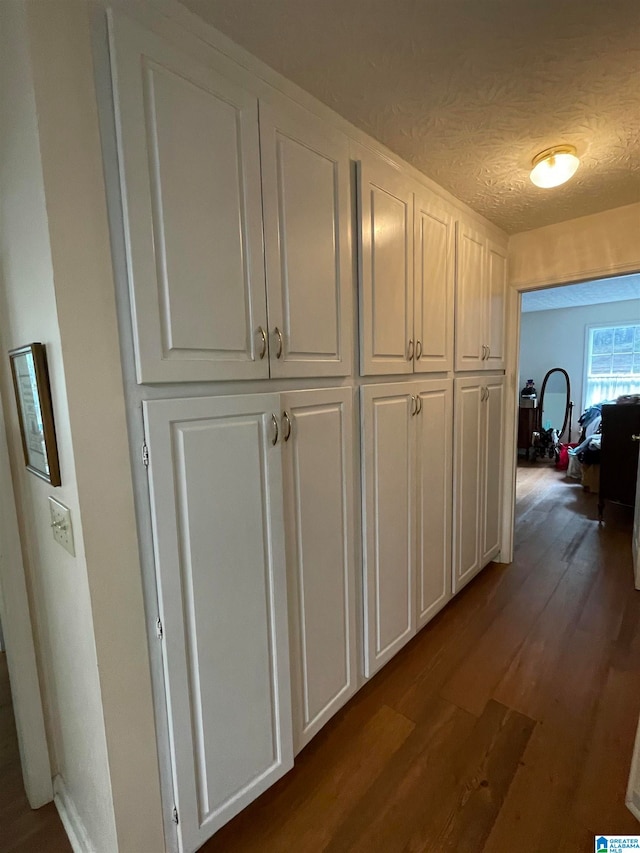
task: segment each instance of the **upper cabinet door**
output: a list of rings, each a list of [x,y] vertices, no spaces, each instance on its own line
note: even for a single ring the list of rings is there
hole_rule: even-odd
[[[370,677],[393,656],[415,634],[414,527],[414,432],[412,423],[415,419],[416,399],[412,392],[414,385],[396,384],[362,386],[363,479],[364,613],[364,646],[365,676]]]
[[[463,221],[458,221],[457,226],[456,323],[455,346],[455,370],[474,370],[483,369],[486,350],[485,331],[485,239],[481,234],[471,228]]]
[[[268,359],[261,329],[267,330],[264,271],[257,96],[120,15],[111,15],[111,54],[129,281],[131,293],[137,373],[139,382],[170,382],[268,377]]]
[[[364,375],[412,373],[414,348],[413,329],[413,273],[412,269],[413,211],[412,185],[398,170],[382,158],[364,149],[354,146],[353,157],[358,160],[359,222],[360,329],[361,343],[360,373]]]
[[[260,128],[267,284],[272,377],[339,376],[350,374],[353,368],[352,345],[353,299],[350,221],[349,151],[347,138],[293,102],[273,95],[269,102],[260,100]]]
[[[294,748],[300,750],[354,693],[357,685],[358,665],[356,633],[356,584],[353,527],[353,449],[352,388],[288,392],[282,395],[282,421],[286,540],[289,594],[290,642],[292,669]]]
[[[488,353],[485,364],[488,369],[504,369],[505,344],[507,269],[507,263],[506,250],[491,241],[487,241],[487,341]]]
[[[279,395],[158,400],[143,403],[150,457],[149,475],[158,596],[164,636],[163,649],[175,797],[179,815],[180,850],[198,850],[206,839],[287,771],[293,764],[282,493],[282,454],[273,420],[279,413]]]
[[[414,227],[415,368],[415,372],[446,371],[452,369],[453,363],[454,257],[454,220],[450,214],[426,197],[424,191],[415,192]]]

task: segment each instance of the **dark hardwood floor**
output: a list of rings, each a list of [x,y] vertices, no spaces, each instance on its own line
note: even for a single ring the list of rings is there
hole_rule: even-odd
[[[71,848],[54,804],[50,803],[37,811],[31,810],[24,791],[9,684],[6,655],[0,652],[0,853],[71,853]]]
[[[491,564],[336,716],[297,758],[295,769],[205,844],[202,853],[353,851],[463,853],[592,853],[594,834],[640,834],[640,825],[625,807],[624,798],[640,704],[640,593],[634,591],[631,560],[631,513],[608,505],[604,527],[597,524],[596,498],[543,461],[520,466],[518,480],[516,553],[512,565]]]
[[[519,468],[516,553],[513,565],[491,564],[341,711],[298,757],[294,769],[201,848],[205,853],[276,852],[444,853],[592,853],[594,834],[640,834],[640,826],[623,804],[640,703],[640,594],[633,590],[630,546],[631,514],[609,505],[602,528],[596,521],[596,498],[540,461]],[[4,656],[0,654],[0,853],[56,853],[70,850],[53,805],[32,813],[22,788]]]

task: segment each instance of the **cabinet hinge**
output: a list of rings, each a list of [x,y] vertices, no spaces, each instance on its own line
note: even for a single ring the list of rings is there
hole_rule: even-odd
[[[142,445],[142,461],[145,468],[149,468],[149,452],[148,447],[145,440]]]
[[[173,809],[172,818],[173,822],[177,825],[179,824],[179,820],[178,811],[176,806],[175,805]]]
[[[163,627],[162,622],[160,618],[158,618],[156,622],[156,634],[158,639],[163,639]]]

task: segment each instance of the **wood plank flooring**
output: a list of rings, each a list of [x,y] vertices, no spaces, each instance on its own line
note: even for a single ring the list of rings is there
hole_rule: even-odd
[[[203,846],[202,852],[327,853],[417,853],[423,851],[466,853],[591,853],[594,834],[640,834],[640,825],[623,805],[640,703],[640,594],[634,590],[631,561],[631,513],[608,504],[604,527],[597,524],[596,498],[540,460],[518,468],[516,556],[511,566],[492,564],[358,694],[299,755],[293,770]]]
[[[51,803],[36,811],[31,810],[24,791],[15,726],[10,693],[6,654],[0,652],[0,853],[71,853],[71,847],[61,823],[55,806]]]

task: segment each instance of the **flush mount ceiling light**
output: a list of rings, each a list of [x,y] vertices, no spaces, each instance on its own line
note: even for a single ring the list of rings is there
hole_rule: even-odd
[[[575,147],[570,145],[559,145],[545,150],[536,155],[531,163],[533,167],[529,177],[536,186],[543,188],[551,188],[562,184],[569,180],[575,173],[580,163]]]

